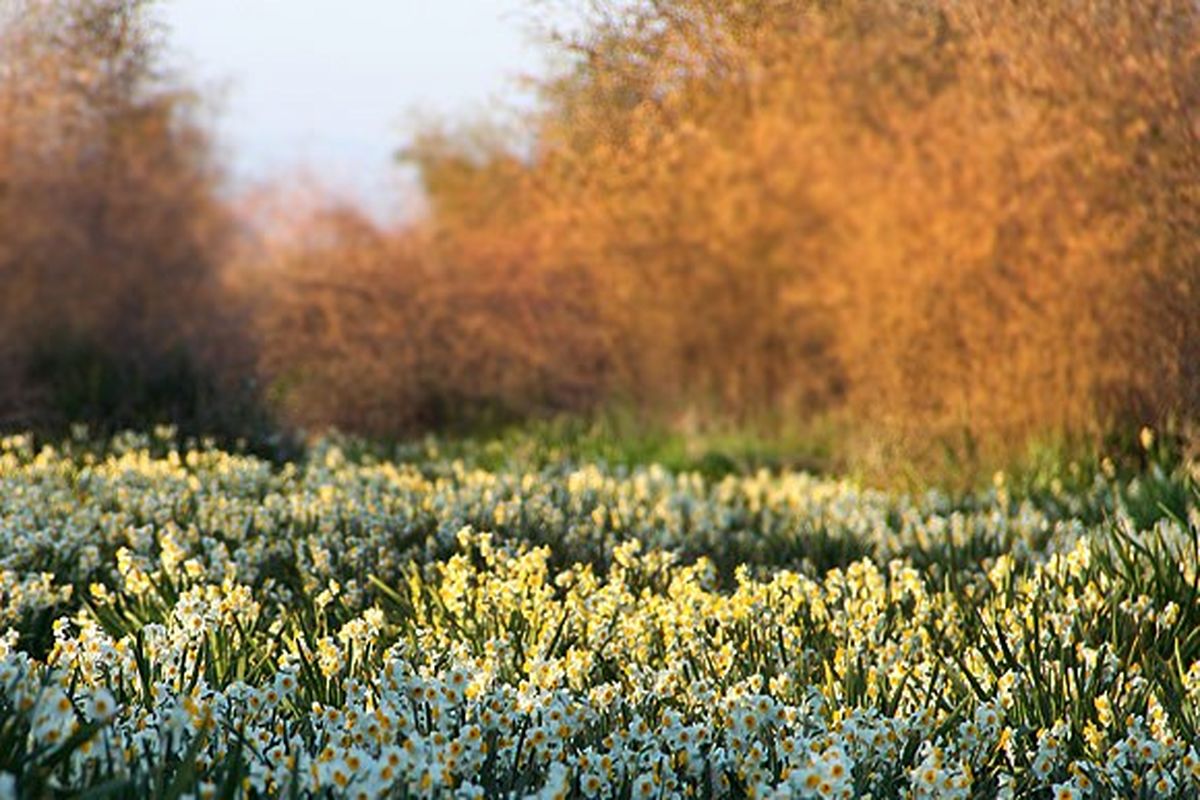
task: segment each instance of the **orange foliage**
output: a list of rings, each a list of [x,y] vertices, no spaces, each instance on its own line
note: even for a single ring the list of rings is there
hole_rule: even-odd
[[[264,397],[289,425],[392,434],[458,423],[627,404],[655,418],[745,422],[846,419],[867,444],[895,442],[917,456],[930,443],[999,454],[1031,437],[1060,434],[1098,436],[1114,425],[1197,416],[1200,376],[1200,9],[1193,0],[1011,0],[637,0],[597,9],[582,33],[563,36],[570,66],[543,84],[543,106],[516,139],[484,128],[426,131],[406,151],[425,182],[429,214],[417,223],[387,227],[346,206],[298,211],[273,236],[250,238],[232,261],[235,294],[220,283],[229,219],[213,198],[214,179],[202,131],[188,116],[189,98],[155,72],[153,43],[136,0],[28,1],[7,22],[0,76],[0,276],[11,289],[0,298],[0,369],[12,375],[28,341],[63,326],[152,362],[168,343],[195,348],[229,326],[212,309],[247,300]],[[222,349],[240,359],[251,351],[240,342]]]
[[[451,403],[490,398],[523,413],[556,404],[584,408],[618,399],[669,417],[688,410],[719,418],[848,416],[872,435],[891,430],[902,442],[965,441],[1003,447],[1045,433],[1099,434],[1111,423],[1196,413],[1200,386],[1200,66],[1200,11],[1191,0],[1086,0],[1077,3],[874,0],[662,0],[611,7],[569,43],[574,67],[545,85],[546,109],[532,122],[532,155],[524,157],[479,135],[432,133],[409,151],[423,173],[432,213],[419,232],[404,234],[404,258],[390,258],[376,245],[371,277],[345,277],[352,254],[323,253],[314,268],[337,284],[398,288],[414,311],[381,326],[391,330],[387,353],[420,348],[425,372],[397,359],[396,381],[408,375]],[[343,306],[346,314],[396,313],[394,295],[369,292]],[[412,398],[392,398],[393,421],[418,420]],[[386,356],[352,391],[386,369]]]
[[[637,338],[647,306],[681,325],[658,340],[658,363],[647,363],[641,386],[657,377],[695,393],[712,393],[729,412],[755,406],[809,414],[823,402],[921,434],[966,432],[996,438],[1059,430],[1094,431],[1118,414],[1152,418],[1189,409],[1197,395],[1200,169],[1200,13],[1194,3],[1115,0],[1065,4],[968,2],[679,2],[646,4],[610,20],[584,46],[586,64],[558,87],[563,102],[543,133],[544,161],[563,176],[555,198],[569,207],[594,269],[626,276],[637,299],[620,305],[632,314],[626,334]]]
[[[235,361],[224,319],[218,272],[230,222],[215,194],[219,176],[210,159],[206,134],[193,117],[194,97],[160,71],[156,34],[140,2],[125,0],[22,0],[5,4],[0,27],[0,285],[0,416],[22,424],[65,421],[56,416],[101,411],[113,415],[112,424],[131,424],[139,412],[139,390],[158,383],[154,393],[169,394],[179,358]],[[164,416],[188,413],[166,397],[154,413]],[[102,377],[111,385],[101,390],[100,362],[115,370]]]
[[[260,372],[270,386],[267,398],[286,426],[317,429],[330,425],[365,434],[390,435],[462,424],[505,420],[551,410],[579,410],[595,397],[595,381],[603,373],[602,354],[584,308],[571,301],[579,293],[572,276],[529,268],[538,261],[529,238],[517,230],[474,238],[466,231],[383,229],[352,208],[338,206],[301,210],[273,235],[258,240],[242,254],[242,292],[257,299],[254,318],[260,353]]]

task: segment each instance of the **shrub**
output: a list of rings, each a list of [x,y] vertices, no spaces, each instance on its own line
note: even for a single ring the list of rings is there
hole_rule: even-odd
[[[143,0],[31,0],[7,5],[0,27],[0,277],[6,291],[0,294],[0,417],[11,424],[61,425],[95,413],[92,422],[113,425],[153,422],[160,413],[203,428],[219,427],[221,414],[199,412],[196,396],[207,381],[235,396],[234,370],[217,370],[244,361],[236,316],[223,291],[220,271],[233,223],[216,194],[220,178],[198,110],[198,98],[165,70],[156,30]]]

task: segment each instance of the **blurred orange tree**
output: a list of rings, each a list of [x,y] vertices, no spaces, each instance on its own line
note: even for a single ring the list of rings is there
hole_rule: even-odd
[[[387,226],[344,204],[306,213],[295,203],[288,224],[229,253],[230,212],[214,199],[215,173],[191,96],[158,68],[156,39],[137,0],[26,0],[5,9],[0,104],[0,274],[11,289],[0,300],[0,367],[29,381],[29,343],[63,331],[154,366],[179,349],[220,363],[253,362],[269,403],[286,425],[390,435],[449,425],[623,406],[669,424],[801,426],[830,418],[845,426],[848,452],[862,463],[952,455],[986,464],[1039,437],[1099,437],[1117,427],[1197,417],[1200,380],[1200,9],[1193,0],[1010,0],[635,0],[589,3],[588,24],[555,36],[567,65],[541,84],[543,103],[516,132],[484,126],[428,128],[404,153],[420,171],[429,207],[420,222]],[[222,339],[243,307],[252,338]]]
[[[238,362],[229,306],[220,287],[220,271],[233,223],[216,194],[220,179],[204,128],[197,119],[197,97],[162,67],[160,37],[142,0],[13,0],[4,4],[0,26],[0,285],[0,417],[15,424],[59,424],[83,418],[116,426],[196,417],[199,425],[212,425],[219,387],[204,378],[217,364]]]
[[[395,285],[412,313],[385,321],[397,304],[392,294],[350,293],[339,312],[392,329],[365,337],[383,348],[350,347],[342,361],[359,379],[331,382],[355,396],[390,368],[408,393],[382,417],[402,426],[420,417],[411,397],[498,399],[517,411],[627,403],[665,419],[798,420],[833,414],[861,433],[860,458],[885,443],[998,455],[1033,436],[1099,435],[1113,426],[1196,414],[1200,383],[1200,8],[1190,0],[1083,0],[1069,3],[975,0],[656,0],[594,7],[590,25],[559,39],[573,57],[569,68],[543,84],[544,110],[532,120],[525,149],[478,131],[431,131],[408,150],[423,176],[431,211],[400,260],[378,253],[371,276],[343,273],[349,257],[328,252],[309,265],[344,289]],[[422,350],[423,370],[395,356]],[[289,337],[284,327],[265,337],[266,347]]]
[[[687,2],[647,3],[609,18],[583,43],[583,67],[556,86],[560,100],[543,141],[562,179],[554,192],[572,212],[590,263],[624,276],[635,296],[618,309],[632,312],[625,335],[637,338],[641,308],[657,308],[680,327],[662,332],[640,384],[653,386],[657,376],[717,399],[730,412],[759,406],[805,413],[831,402],[860,418],[925,437],[947,435],[1004,441],[1054,430],[1094,431],[1119,417],[1155,418],[1183,410],[1197,398],[1200,146],[1200,26],[1195,3],[1122,0],[1053,4],[1026,2]]]

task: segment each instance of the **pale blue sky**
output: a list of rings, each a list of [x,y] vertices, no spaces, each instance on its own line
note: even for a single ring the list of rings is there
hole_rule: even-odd
[[[302,164],[339,189],[358,195],[377,209],[395,200],[398,177],[392,159],[420,112],[449,117],[477,116],[498,105],[528,107],[533,100],[519,88],[519,78],[544,69],[544,51],[530,38],[530,0],[161,0],[158,13],[171,30],[172,61],[220,97],[218,128],[238,183],[272,177]]]

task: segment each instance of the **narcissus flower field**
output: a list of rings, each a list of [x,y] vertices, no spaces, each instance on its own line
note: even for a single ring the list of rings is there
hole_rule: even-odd
[[[1188,478],[1156,467],[1124,479],[1110,471],[1014,493],[1004,482],[970,497],[906,496],[786,471],[723,478],[570,462],[488,469],[427,450],[386,460],[332,444],[316,445],[296,462],[279,463],[161,436],[128,435],[103,443],[44,446],[13,436],[0,451],[0,797],[571,797],[604,798],[764,797],[1197,797],[1200,792],[1200,519]]]

